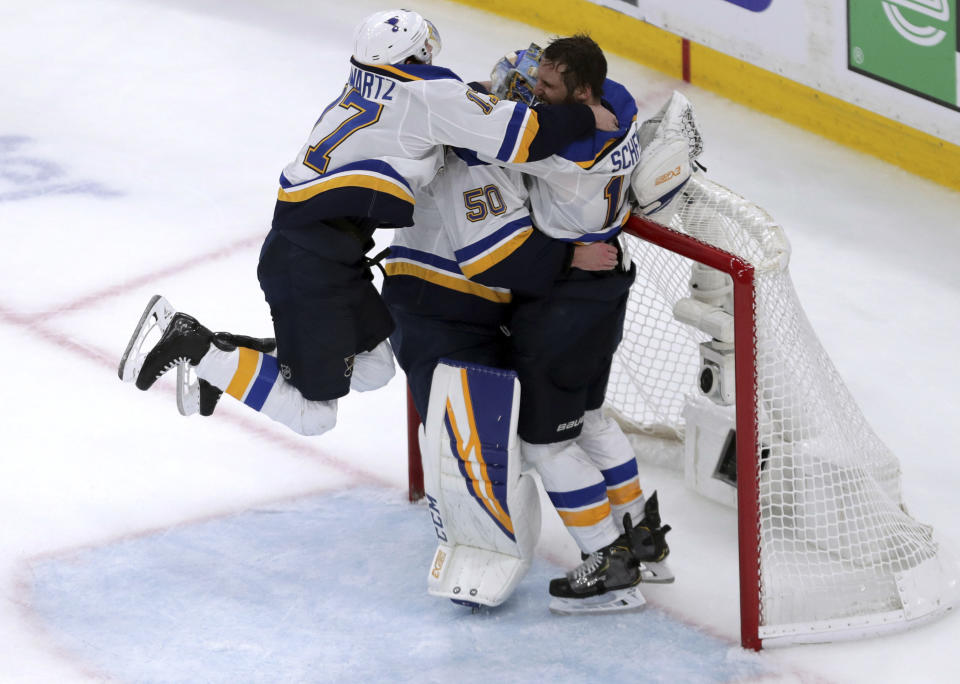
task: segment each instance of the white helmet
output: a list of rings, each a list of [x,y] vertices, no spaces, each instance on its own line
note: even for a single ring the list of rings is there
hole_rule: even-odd
[[[401,9],[378,12],[366,18],[356,29],[354,35],[354,58],[359,62],[365,64],[393,64],[400,63],[411,57],[422,63],[431,63],[433,57],[437,56],[441,48],[441,40],[436,27],[417,12]]]

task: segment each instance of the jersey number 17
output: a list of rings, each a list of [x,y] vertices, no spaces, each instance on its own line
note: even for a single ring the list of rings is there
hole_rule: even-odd
[[[325,173],[331,161],[330,154],[354,132],[378,122],[384,105],[375,103],[362,97],[356,88],[348,88],[340,98],[325,109],[316,125],[320,125],[326,115],[336,106],[346,110],[353,109],[357,112],[346,118],[330,133],[308,149],[303,162],[305,165],[321,174]]]

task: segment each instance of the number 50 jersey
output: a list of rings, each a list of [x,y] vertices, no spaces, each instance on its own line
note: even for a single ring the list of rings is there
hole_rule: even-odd
[[[342,217],[367,218],[374,226],[395,227],[411,226],[416,193],[432,179],[443,161],[443,143],[479,150],[501,162],[519,163],[544,158],[595,127],[592,111],[582,105],[540,108],[536,110],[474,91],[447,69],[430,65],[365,65],[351,59],[350,77],[340,96],[324,110],[298,156],[283,169],[274,220],[274,229],[303,231],[321,220]]]

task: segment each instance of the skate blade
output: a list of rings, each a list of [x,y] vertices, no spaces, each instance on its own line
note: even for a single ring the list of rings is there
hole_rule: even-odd
[[[118,376],[124,382],[135,382],[146,354],[141,354],[141,350],[148,336],[156,331],[158,340],[176,312],[166,299],[159,295],[154,295],[148,303],[130,339],[118,366]]]
[[[595,614],[630,612],[640,610],[646,605],[646,601],[638,586],[611,591],[599,595],[582,598],[574,598],[552,597],[549,608],[552,613],[560,615]]]
[[[200,408],[200,397],[199,380],[193,372],[189,363],[182,362],[177,364],[177,389],[176,393],[178,410],[181,415],[188,416],[198,413]]]
[[[660,562],[645,562],[640,564],[641,582],[649,584],[673,583],[676,579],[672,571],[665,561]]]

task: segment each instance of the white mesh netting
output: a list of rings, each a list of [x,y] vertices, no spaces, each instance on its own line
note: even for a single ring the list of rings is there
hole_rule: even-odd
[[[780,227],[759,207],[695,173],[669,218],[668,227],[739,257],[755,266],[755,348],[757,393],[754,404],[759,430],[760,583],[761,631],[778,634],[807,630],[815,623],[826,630],[883,615],[881,623],[915,612],[913,592],[904,590],[905,579],[925,561],[924,582],[955,582],[951,568],[929,572],[929,566],[940,562],[931,528],[910,518],[901,502],[899,462],[872,431],[817,339],[799,303],[787,269],[789,246]],[[673,308],[678,300],[690,297],[691,260],[630,235],[623,238],[639,271],[627,312],[623,341],[614,362],[606,402],[630,428],[642,433],[684,439],[683,407],[689,398],[698,394],[699,344],[711,338],[706,333],[674,319]],[[924,602],[956,600],[948,592],[926,587]]]

